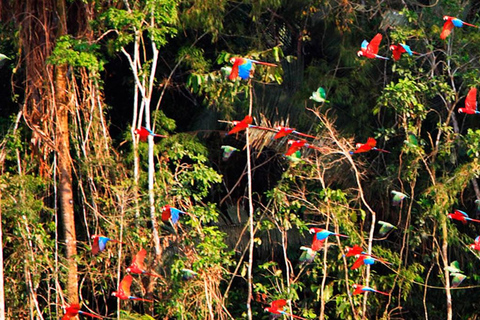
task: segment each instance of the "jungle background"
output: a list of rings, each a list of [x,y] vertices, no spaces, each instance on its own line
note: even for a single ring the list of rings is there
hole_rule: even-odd
[[[2,252],[0,315],[7,319],[57,319],[63,315],[62,306],[82,302],[82,310],[117,319],[269,319],[264,309],[275,299],[289,299],[289,312],[310,319],[476,319],[480,311],[479,255],[468,247],[480,233],[476,223],[464,224],[446,219],[457,208],[477,217],[480,134],[478,116],[459,114],[469,88],[479,85],[480,30],[472,27],[456,28],[448,39],[440,40],[444,14],[480,24],[480,2],[471,0],[314,0],[136,0],[110,1],[82,0],[0,1],[0,52],[6,56],[0,63],[0,201]],[[286,125],[317,137],[312,143],[323,150],[303,149],[300,162],[284,157],[288,138],[273,140],[270,132],[255,130],[227,136],[230,121],[243,119],[249,112],[261,126]],[[152,303],[121,301],[112,296],[137,250],[147,248],[147,266],[161,277],[134,276],[131,294],[156,300]],[[389,45],[405,42],[422,55],[404,56],[400,61],[359,58],[356,54],[362,41],[379,33],[383,35],[379,54],[390,57]],[[313,238],[307,230],[314,226],[346,234],[350,238],[331,238],[310,265],[299,264],[300,246],[309,246]],[[229,59],[238,55],[278,64],[276,68],[257,67],[251,80],[228,81]],[[353,259],[342,256],[345,247],[357,244],[389,262],[350,270]],[[175,224],[161,221],[161,209],[166,203],[190,213]],[[357,142],[364,142],[372,136],[387,153],[350,154]],[[106,250],[95,256],[91,252],[93,234],[102,234],[126,244],[108,243]],[[447,265],[457,260],[467,279],[457,288],[452,288]],[[391,295],[351,295],[353,283],[367,284]],[[164,136],[140,141],[133,131],[143,125]],[[308,98],[322,85],[330,102],[318,103]],[[399,206],[391,206],[392,189],[409,195]],[[379,219],[397,226],[384,237],[378,234]],[[227,161],[222,161],[222,144],[239,148]],[[183,267],[199,273],[188,281],[182,279]]]

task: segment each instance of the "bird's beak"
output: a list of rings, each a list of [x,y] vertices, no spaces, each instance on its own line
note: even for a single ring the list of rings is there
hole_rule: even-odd
[[[357,54],[358,58],[359,57],[363,56],[363,52],[362,51],[358,51]]]

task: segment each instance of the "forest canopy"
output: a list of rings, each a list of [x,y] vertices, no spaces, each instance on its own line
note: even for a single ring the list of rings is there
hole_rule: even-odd
[[[430,0],[262,0],[258,1],[194,0],[127,0],[117,1],[45,0],[3,1],[0,5],[0,232],[0,319],[270,319],[474,319],[478,313],[480,224],[480,133],[477,89],[480,82],[480,3],[476,1]]]

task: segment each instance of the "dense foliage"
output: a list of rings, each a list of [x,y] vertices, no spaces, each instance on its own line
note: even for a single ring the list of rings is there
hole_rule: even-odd
[[[479,219],[480,129],[477,115],[458,113],[471,87],[479,86],[480,33],[473,27],[456,28],[445,40],[440,39],[445,14],[480,25],[480,4],[471,0],[387,0],[292,0],[228,1],[224,0],[22,1],[5,1],[1,4],[0,52],[8,57],[0,61],[1,94],[0,211],[2,217],[4,290],[7,319],[59,319],[68,304],[82,302],[82,310],[117,319],[267,319],[270,315],[263,310],[275,299],[288,299],[288,312],[309,319],[463,319],[476,317],[480,308],[476,300],[480,282],[477,272],[478,251],[469,246],[480,233],[476,222],[461,223],[446,216],[458,209]],[[272,131],[254,129],[227,136],[233,122],[250,113],[259,127],[290,126],[317,138],[307,140],[317,149],[301,149],[301,158],[285,157],[289,137],[274,140]],[[140,247],[147,249],[146,265],[157,277],[134,275],[132,295],[153,299],[155,303],[120,301],[112,295]],[[378,33],[383,34],[379,55],[391,57],[389,45],[406,42],[417,54],[404,54],[400,60],[367,59],[356,55],[364,38],[370,41]],[[349,238],[330,236],[311,264],[299,262],[301,247],[312,245],[311,227],[325,228]],[[251,80],[229,80],[231,58],[240,56],[275,63],[277,67],[257,65]],[[343,255],[346,247],[356,245],[385,261],[351,270],[355,258]],[[100,234],[124,243],[108,243],[105,250],[93,256],[91,236]],[[365,142],[371,136],[385,152],[352,153],[357,142]],[[72,245],[64,191],[71,185],[75,241]],[[167,204],[185,211],[177,224],[162,220],[162,208]],[[455,289],[448,267],[455,260],[467,278]],[[364,284],[389,294],[353,295],[352,284]],[[165,137],[140,138],[134,131],[144,126]],[[318,102],[309,97],[320,87],[325,88],[328,101]],[[408,195],[398,206],[392,205],[392,190]],[[225,144],[238,148],[226,161],[221,158]],[[379,221],[391,222],[396,228],[381,235]],[[186,281],[185,269],[193,270],[197,275]],[[70,167],[72,178],[64,180]],[[61,153],[66,144],[69,155]],[[253,257],[248,253],[253,242]]]

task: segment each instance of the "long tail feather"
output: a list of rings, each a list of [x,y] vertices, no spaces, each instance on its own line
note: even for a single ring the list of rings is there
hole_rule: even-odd
[[[152,303],[155,301],[147,299],[146,299],[135,297],[130,297],[131,300],[140,301],[148,302]]]
[[[160,277],[161,276],[156,274],[145,272],[141,273],[148,276],[156,277]]]
[[[249,128],[268,131],[275,132],[276,132],[278,131],[272,128],[265,127],[253,125],[249,125]]]
[[[376,54],[376,58],[387,60],[391,60],[387,57],[385,57],[377,55]]]
[[[252,62],[255,62],[253,63],[269,66],[274,67],[278,66],[276,64],[264,62],[255,60],[252,60]]]
[[[390,151],[378,148],[375,148],[375,150],[381,152],[386,153],[390,153]]]
[[[298,135],[304,137],[315,139],[316,139],[316,137],[311,135],[305,134],[297,131],[293,131],[293,133]]]
[[[293,317],[293,318],[306,320],[308,319],[299,316],[284,312],[283,313],[283,314],[289,317]]]
[[[463,22],[463,24],[471,27],[479,28],[480,27],[469,23]]]
[[[476,222],[480,223],[480,220],[469,218],[468,217],[468,221]]]
[[[155,137],[167,138],[167,136],[158,134],[154,134]]]
[[[390,295],[388,293],[377,290],[374,290],[374,292],[378,293],[388,296]]]

